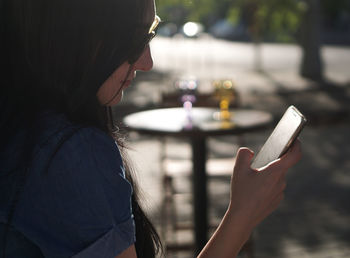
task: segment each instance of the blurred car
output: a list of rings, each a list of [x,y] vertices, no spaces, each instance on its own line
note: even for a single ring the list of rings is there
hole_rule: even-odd
[[[224,19],[220,20],[219,20],[213,25],[209,28],[208,32],[215,37],[220,38],[222,38],[232,40],[247,40],[249,39],[249,35],[245,26],[241,23],[237,25],[234,25],[228,21]]]
[[[178,28],[176,24],[174,23],[168,22],[163,24],[158,28],[157,33],[158,34],[162,36],[168,37],[172,37],[173,36],[177,33],[178,33]]]

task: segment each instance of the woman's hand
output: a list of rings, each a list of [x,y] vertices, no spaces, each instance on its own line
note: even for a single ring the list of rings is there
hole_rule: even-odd
[[[288,152],[280,158],[262,168],[256,169],[252,169],[250,165],[253,157],[253,152],[246,148],[241,148],[238,152],[231,182],[231,199],[229,208],[229,212],[233,212],[240,217],[247,226],[252,229],[264,219],[268,215],[277,208],[284,196],[284,190],[286,186],[286,176],[287,170],[298,162],[301,157],[301,149],[300,142],[296,141]]]
[[[286,186],[285,178],[287,170],[299,161],[301,157],[300,143],[298,140],[284,156],[262,168],[256,169],[251,169],[251,161],[253,157],[253,152],[246,148],[241,148],[238,152],[231,182],[231,196],[229,208],[216,231],[198,257],[200,258],[213,257],[228,258],[236,257],[241,248],[248,239],[254,227],[264,219],[268,215],[277,208],[278,205],[283,198],[283,192]]]

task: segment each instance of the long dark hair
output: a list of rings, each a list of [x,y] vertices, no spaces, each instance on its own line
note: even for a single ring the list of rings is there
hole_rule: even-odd
[[[144,22],[145,12],[150,4],[148,0],[9,0],[0,0],[0,34],[0,60],[1,64],[0,75],[1,86],[0,93],[0,134],[1,150],[20,127],[29,127],[39,113],[45,110],[52,110],[65,114],[70,121],[80,126],[94,126],[112,135],[107,125],[107,116],[105,110],[98,102],[96,94],[100,86],[117,67],[129,59],[134,53],[140,51],[134,47],[139,46],[144,35],[140,35],[140,27]],[[126,162],[126,168],[129,180],[134,184],[135,191],[132,197],[132,203],[136,226],[136,249],[139,257],[153,257],[161,248],[159,237],[139,205],[136,188]],[[119,142],[118,136],[115,141]],[[28,156],[26,152],[23,157]]]

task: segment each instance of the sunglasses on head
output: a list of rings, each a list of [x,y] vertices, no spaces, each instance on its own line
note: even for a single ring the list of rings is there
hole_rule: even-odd
[[[154,20],[147,33],[143,38],[143,39],[138,42],[140,43],[135,44],[135,47],[131,57],[128,60],[130,64],[132,64],[136,62],[140,57],[144,51],[146,47],[155,36],[158,28],[158,26],[161,21],[160,17],[156,15]]]

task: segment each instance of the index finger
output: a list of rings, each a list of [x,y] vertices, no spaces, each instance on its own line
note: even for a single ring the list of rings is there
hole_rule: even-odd
[[[265,166],[256,170],[260,172],[268,173],[268,171],[272,172],[273,171],[285,171],[296,164],[301,158],[301,144],[299,140],[296,140],[288,151],[281,157],[271,162]]]
[[[302,155],[301,148],[301,143],[299,139],[296,139],[292,146],[289,149],[280,159],[283,164],[288,168],[293,166],[300,160]]]

